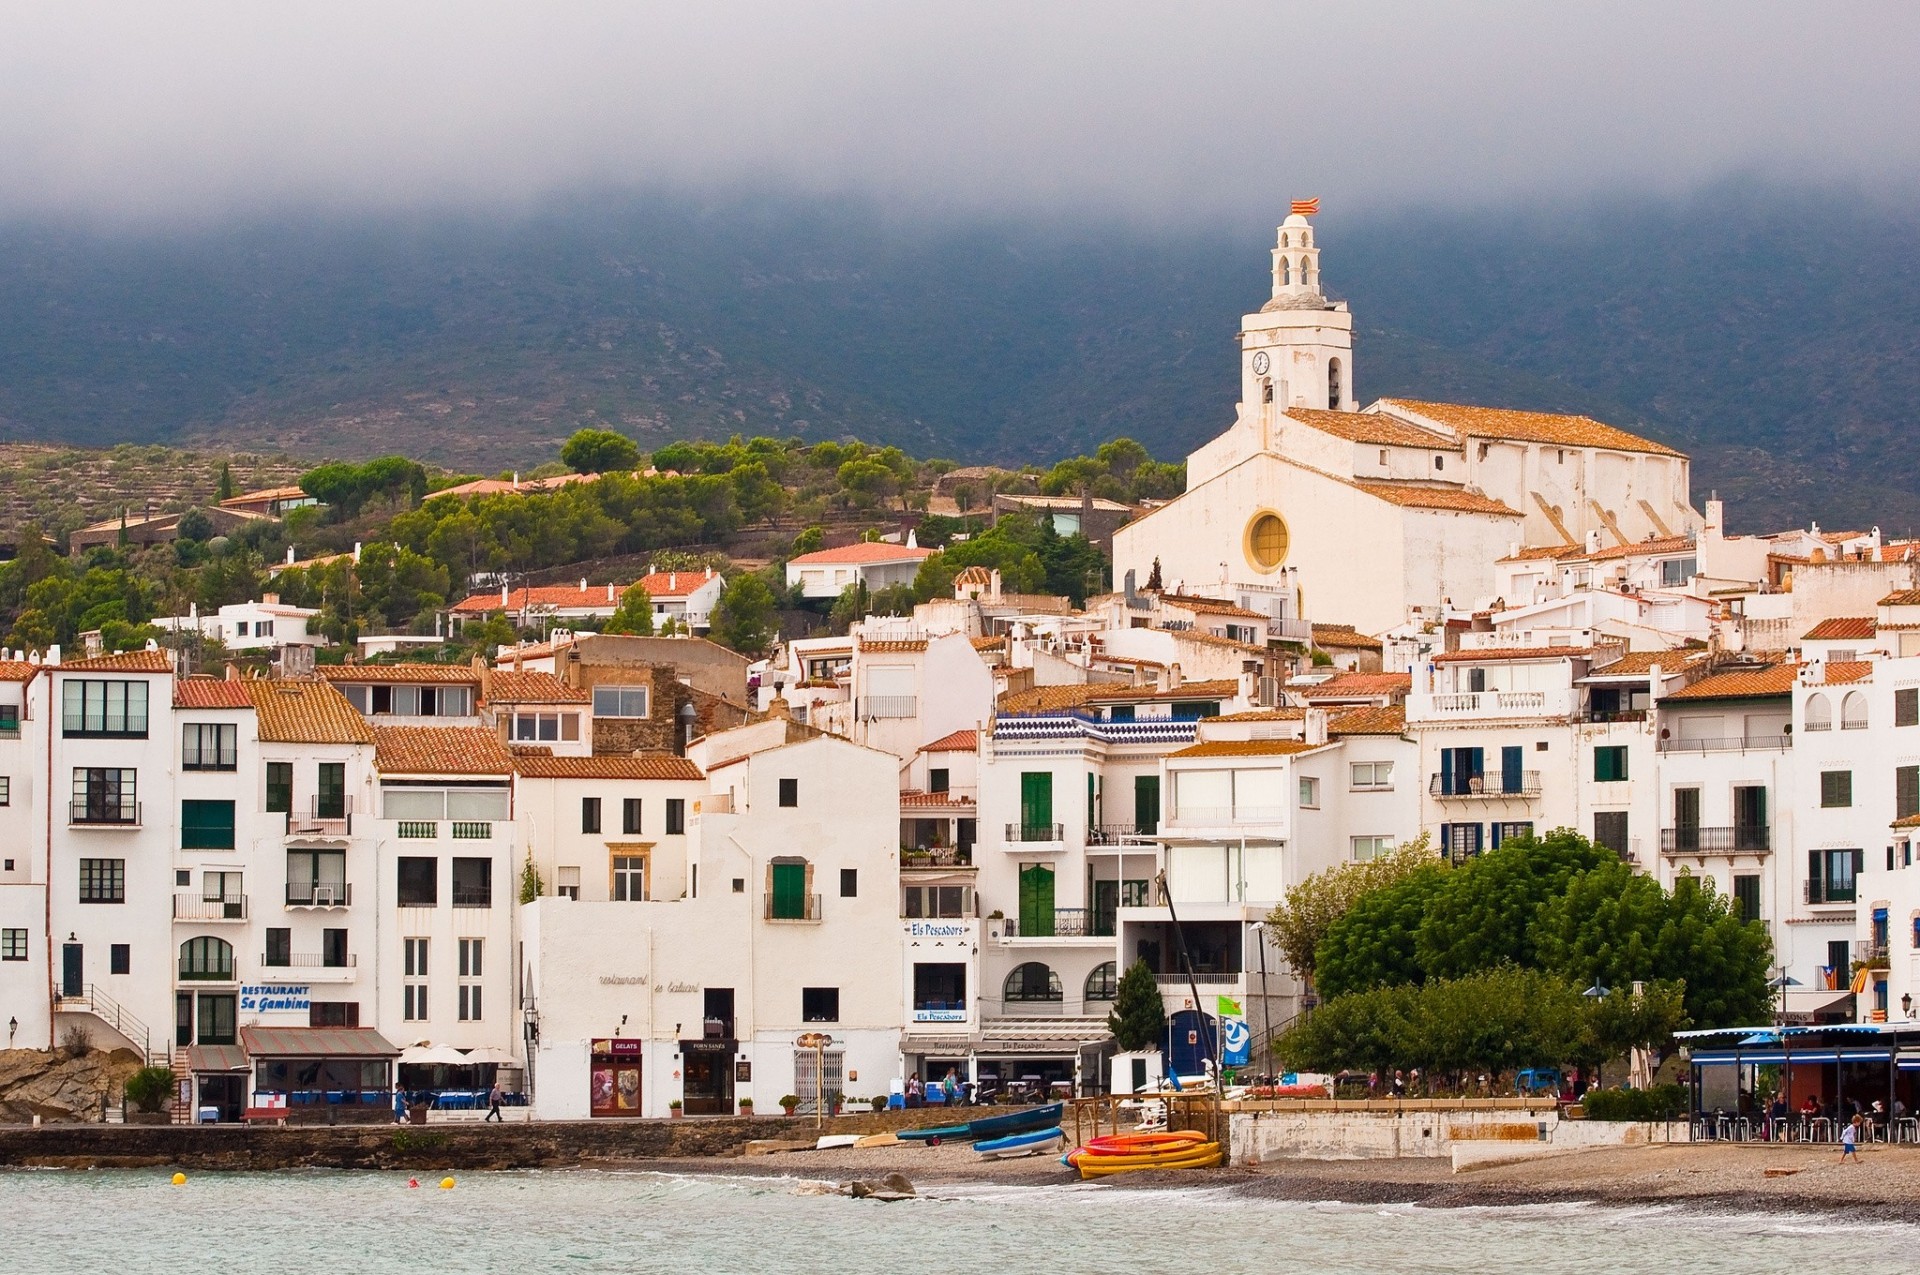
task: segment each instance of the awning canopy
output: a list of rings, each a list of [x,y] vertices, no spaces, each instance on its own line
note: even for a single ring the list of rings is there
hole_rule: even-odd
[[[193,1045],[187,1049],[187,1067],[191,1073],[205,1073],[244,1071],[250,1069],[246,1051],[236,1045]]]
[[[247,1026],[240,1029],[241,1044],[248,1056],[256,1058],[396,1058],[402,1052],[372,1028],[273,1028]]]
[[[470,1059],[448,1043],[434,1045],[418,1044],[410,1046],[400,1052],[399,1062],[409,1065],[438,1065],[461,1066],[471,1065],[480,1060]]]

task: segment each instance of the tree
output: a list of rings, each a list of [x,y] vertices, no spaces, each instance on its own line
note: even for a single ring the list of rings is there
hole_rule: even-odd
[[[652,635],[654,631],[652,600],[648,591],[636,583],[624,591],[614,614],[603,627],[603,631],[610,634]]]
[[[818,551],[824,547],[824,531],[820,525],[810,525],[801,531],[794,539],[791,552],[792,556],[799,556]]]
[[[1415,955],[1415,939],[1431,902],[1446,888],[1451,871],[1438,862],[1431,861],[1390,885],[1361,895],[1330,927],[1315,952],[1316,984],[1324,996],[1337,997],[1375,987],[1420,982],[1425,975]]]
[[[519,886],[519,902],[523,905],[531,903],[540,897],[544,890],[544,882],[529,849],[523,863]]]
[[[1559,828],[1542,838],[1520,836],[1468,861],[1449,876],[1445,888],[1433,899],[1416,936],[1416,956],[1426,977],[1457,977],[1506,963],[1528,968],[1534,965],[1533,922],[1543,903],[1564,893],[1575,876],[1618,858],[1614,853],[1569,830]]]
[[[1166,1019],[1163,1002],[1157,981],[1145,961],[1136,961],[1124,974],[1118,984],[1114,1004],[1108,1018],[1108,1026],[1117,1047],[1125,1052],[1159,1048],[1166,1034]]]
[[[1265,920],[1270,937],[1292,968],[1310,982],[1314,976],[1316,951],[1333,925],[1365,894],[1393,885],[1421,868],[1435,864],[1426,832],[1416,840],[1402,845],[1391,853],[1370,860],[1343,863],[1316,874],[1293,886]]]
[[[223,502],[233,497],[235,493],[234,483],[229,462],[222,461],[217,482],[216,495],[217,501]]]
[[[786,491],[769,473],[765,464],[758,460],[740,465],[730,472],[728,478],[740,516],[745,523],[753,523],[770,519],[780,511],[786,500]]]
[[[727,584],[710,618],[710,635],[714,640],[743,654],[760,655],[767,650],[778,631],[774,594],[766,581],[757,573],[743,573]]]
[[[180,519],[176,528],[176,536],[179,541],[202,542],[209,540],[217,533],[209,514],[197,508],[185,512]]]
[[[561,449],[561,460],[575,472],[599,474],[617,471],[632,471],[638,466],[639,450],[635,441],[614,431],[594,428],[583,428],[571,435]]]

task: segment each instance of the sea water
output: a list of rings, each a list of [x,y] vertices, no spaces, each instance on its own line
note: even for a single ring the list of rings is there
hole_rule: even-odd
[[[1466,1275],[1628,1272],[1749,1275],[1843,1268],[1850,1275],[1908,1269],[1920,1228],[1657,1208],[1575,1206],[1463,1209],[1294,1203],[1251,1198],[1228,1189],[1137,1190],[1089,1184],[1038,1187],[932,1186],[922,1198],[894,1204],[798,1193],[792,1179],[583,1172],[463,1173],[451,1191],[427,1177],[412,1189],[405,1174],[314,1171],[261,1174],[196,1173],[177,1188],[162,1171],[0,1173],[0,1270],[27,1275],[218,1272],[287,1275],[425,1275],[440,1272],[752,1272],[911,1273],[1296,1272],[1302,1275],[1456,1272]]]

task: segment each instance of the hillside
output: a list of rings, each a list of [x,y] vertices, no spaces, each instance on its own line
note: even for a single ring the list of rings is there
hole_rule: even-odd
[[[904,225],[837,203],[706,205],[607,196],[552,206],[517,221],[443,220],[237,228],[118,239],[50,226],[0,228],[0,436],[34,440],[175,442],[315,457],[400,451],[468,472],[538,464],[579,424],[611,424],[651,447],[672,438],[747,434],[872,440],[966,461],[1048,461],[1124,433],[1173,458],[1225,426],[1235,386],[1234,321],[1262,298],[1269,227],[1151,236],[1107,227]],[[1920,526],[1920,477],[1904,461],[1920,379],[1920,225],[1911,214],[1825,199],[1810,243],[1805,192],[1728,187],[1684,206],[1623,206],[1566,216],[1322,218],[1328,285],[1356,308],[1360,397],[1399,393],[1591,413],[1692,450],[1697,496],[1718,488],[1745,529],[1808,519]]]

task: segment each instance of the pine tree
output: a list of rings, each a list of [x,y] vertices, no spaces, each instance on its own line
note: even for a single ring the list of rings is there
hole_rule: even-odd
[[[217,485],[217,500],[223,502],[231,498],[235,493],[233,480],[229,462],[222,462]]]
[[[1157,981],[1144,961],[1136,961],[1119,981],[1113,1009],[1109,1013],[1108,1025],[1118,1048],[1124,1052],[1159,1048],[1166,1032],[1166,1017]]]

